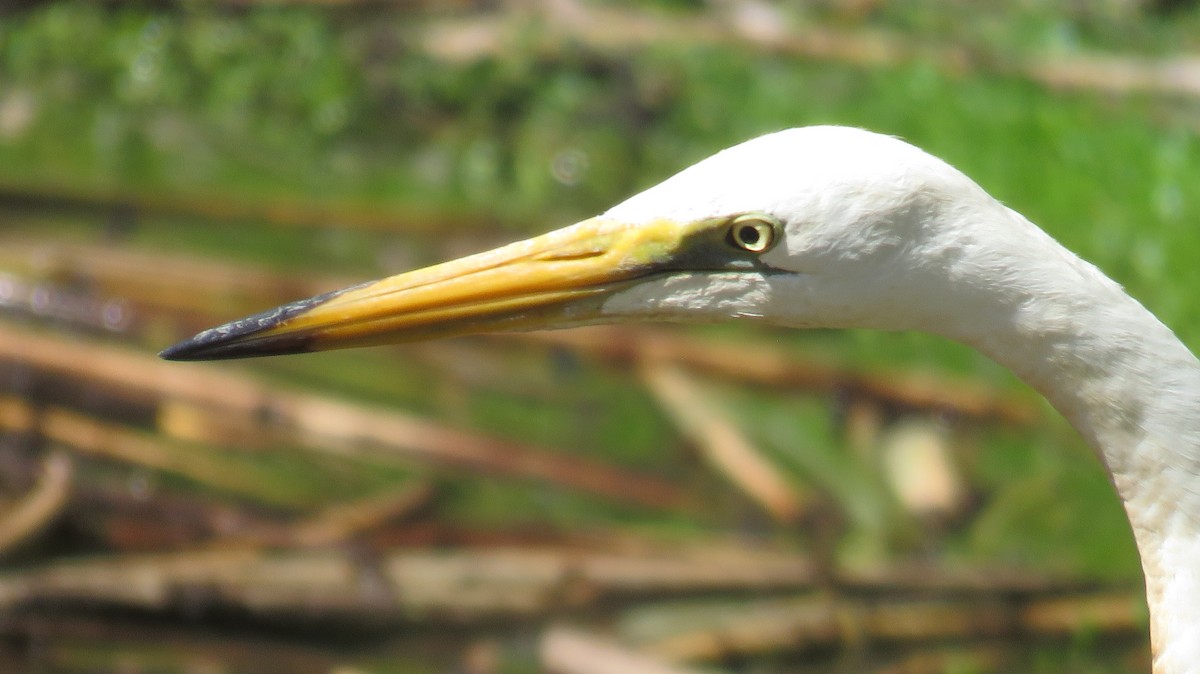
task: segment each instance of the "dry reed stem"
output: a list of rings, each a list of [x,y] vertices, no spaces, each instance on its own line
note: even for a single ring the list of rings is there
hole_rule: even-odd
[[[456,622],[542,616],[551,612],[596,607],[602,602],[660,597],[813,591],[821,578],[805,557],[770,551],[753,552],[719,547],[681,552],[594,552],[562,548],[522,546],[479,549],[394,549],[368,553],[327,549],[275,551],[241,548],[58,561],[34,569],[0,574],[0,612],[27,606],[49,606],[69,612],[73,607],[92,606],[170,613],[234,607],[267,622],[285,622],[300,612],[309,617],[335,618],[349,623],[406,620]],[[1099,632],[1141,632],[1145,614],[1136,590],[1083,591],[1075,584],[1043,578],[1006,579],[1003,575],[926,567],[915,586],[910,573],[876,569],[868,585],[860,578],[857,594],[762,601],[729,601],[719,613],[682,609],[680,622],[666,633],[641,634],[636,641],[665,656],[703,659],[756,650],[794,648],[805,643],[833,645],[859,638],[902,642],[1018,634],[1068,634],[1086,627]]]
[[[876,596],[868,599],[815,596],[729,604],[719,613],[680,609],[649,622],[659,634],[628,635],[641,650],[674,661],[715,661],[767,653],[794,652],[868,644],[909,644],[963,642],[981,639],[1029,637],[1058,638],[1081,634],[1141,635],[1146,628],[1145,610],[1136,592],[1099,591],[1095,593],[1055,597],[1001,595],[931,599]],[[627,633],[640,631],[634,626],[626,626]]]
[[[298,545],[304,547],[319,547],[341,542],[375,528],[386,522],[404,517],[429,503],[436,492],[430,483],[421,482],[407,485],[398,490],[347,503],[341,503],[326,508],[304,521],[294,525],[288,535]]]
[[[677,367],[661,363],[648,363],[640,370],[643,380],[682,434],[701,450],[708,462],[744,493],[781,523],[796,523],[806,510],[804,496],[791,484],[782,475],[745,436],[731,417],[706,398],[686,372]]]
[[[268,553],[248,547],[172,554],[138,555],[49,563],[36,569],[0,575],[0,611],[47,604],[62,608],[85,605],[159,612],[196,611],[211,607],[236,607],[267,621],[286,621],[294,612],[361,622],[413,619],[454,622],[543,615],[549,611],[586,606],[606,598],[629,598],[655,594],[762,591],[810,586],[813,574],[801,558],[763,553],[621,555],[549,549],[501,548],[482,550],[394,550],[369,558],[327,549]]]
[[[1015,425],[1030,425],[1041,416],[1029,397],[997,394],[977,385],[943,379],[920,373],[867,374],[821,363],[815,358],[797,356],[764,340],[754,340],[751,346],[705,340],[668,329],[621,326],[597,326],[570,330],[522,334],[507,338],[568,348],[588,356],[611,362],[634,365],[645,362],[670,362],[703,374],[774,389],[805,390],[859,397],[886,407],[930,413],[948,413],[977,421],[991,421]]]
[[[670,664],[655,657],[635,652],[613,640],[579,630],[556,625],[547,630],[542,637],[539,650],[541,663],[546,671],[561,674],[687,674],[697,671]]]
[[[1200,98],[1200,57],[1147,58],[1138,56],[1044,55],[1021,57],[991,55],[971,45],[931,44],[881,29],[845,29],[827,25],[790,26],[782,14],[761,16],[736,11],[685,15],[660,13],[565,0],[548,0],[523,6],[526,10],[482,13],[427,23],[421,33],[421,46],[426,53],[457,64],[498,57],[515,49],[517,44],[528,50],[530,15],[536,16],[543,28],[537,48],[548,57],[582,47],[617,59],[650,46],[661,48],[663,44],[730,46],[772,55],[839,63],[862,68],[892,67],[916,61],[929,64],[947,74],[957,76],[973,71],[1022,77],[1052,88],[1127,94],[1140,93]]]
[[[126,398],[132,403],[157,406],[164,400],[182,400],[194,406],[193,414],[208,415],[216,426],[222,426],[221,417],[233,414],[256,421],[277,437],[323,453],[391,459],[415,460],[479,473],[545,481],[619,501],[653,508],[686,509],[691,502],[679,487],[667,481],[595,461],[459,430],[390,409],[357,404],[320,395],[291,392],[269,387],[227,368],[164,363],[152,355],[92,344],[0,325],[0,359],[24,364],[102,387],[110,396]],[[113,450],[132,460],[151,462],[157,460],[152,437],[131,436],[134,441],[126,448]],[[82,417],[59,416],[72,440],[80,438],[85,424]],[[110,435],[121,432],[116,427],[103,430]]]
[[[73,465],[69,456],[61,451],[54,451],[44,457],[41,463],[41,473],[37,481],[27,494],[6,512],[0,515],[0,557],[5,556],[38,535],[54,522],[66,506],[69,499],[73,474]],[[7,416],[3,411],[0,415]]]

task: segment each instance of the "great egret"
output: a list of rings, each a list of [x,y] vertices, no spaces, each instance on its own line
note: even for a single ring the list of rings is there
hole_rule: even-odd
[[[495,250],[293,303],[207,331],[162,353],[175,360],[220,359],[300,352],[498,330],[552,328],[592,323],[649,320],[714,321],[748,319],[795,327],[843,327],[929,331],[973,346],[1009,368],[1044,395],[1101,454],[1125,508],[1140,552],[1147,588],[1155,674],[1179,674],[1200,670],[1200,363],[1172,332],[1099,270],[1069,252],[1027,219],[1002,205],[952,166],[900,140],[848,127],[808,127],[772,133],[722,151],[590,220]]]

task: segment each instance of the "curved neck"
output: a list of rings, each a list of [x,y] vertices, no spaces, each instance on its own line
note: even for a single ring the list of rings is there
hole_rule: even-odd
[[[1175,674],[1191,671],[1200,664],[1200,363],[1168,328],[1100,271],[1079,259],[1020,216],[1007,211],[1001,241],[988,241],[995,256],[971,259],[970,269],[951,263],[964,274],[1005,280],[1003,284],[979,287],[964,276],[961,285],[979,307],[968,320],[958,320],[946,335],[974,346],[1007,367],[1040,392],[1065,416],[1098,452],[1108,468],[1131,523],[1146,576],[1155,674]],[[980,276],[978,265],[998,265]]]

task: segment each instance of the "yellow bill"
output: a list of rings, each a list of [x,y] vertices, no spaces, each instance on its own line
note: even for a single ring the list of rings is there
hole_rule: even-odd
[[[481,332],[563,327],[615,319],[603,314],[603,302],[615,292],[648,278],[690,270],[748,268],[747,254],[753,257],[764,249],[762,236],[774,236],[762,226],[762,218],[731,217],[687,223],[664,220],[635,225],[598,218],[494,250],[299,301],[202,332],[191,339],[164,350],[160,355],[168,360],[209,360],[295,353],[425,339]],[[756,239],[753,248],[735,245],[728,239],[739,231]]]

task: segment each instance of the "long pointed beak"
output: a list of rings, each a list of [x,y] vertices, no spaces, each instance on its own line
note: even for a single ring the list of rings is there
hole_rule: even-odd
[[[160,353],[167,360],[209,360],[284,354],[407,341],[490,331],[561,327],[599,321],[604,300],[614,292],[660,270],[680,245],[685,228],[669,220],[635,226],[594,218],[545,235],[461,259],[287,304],[201,333]]]

